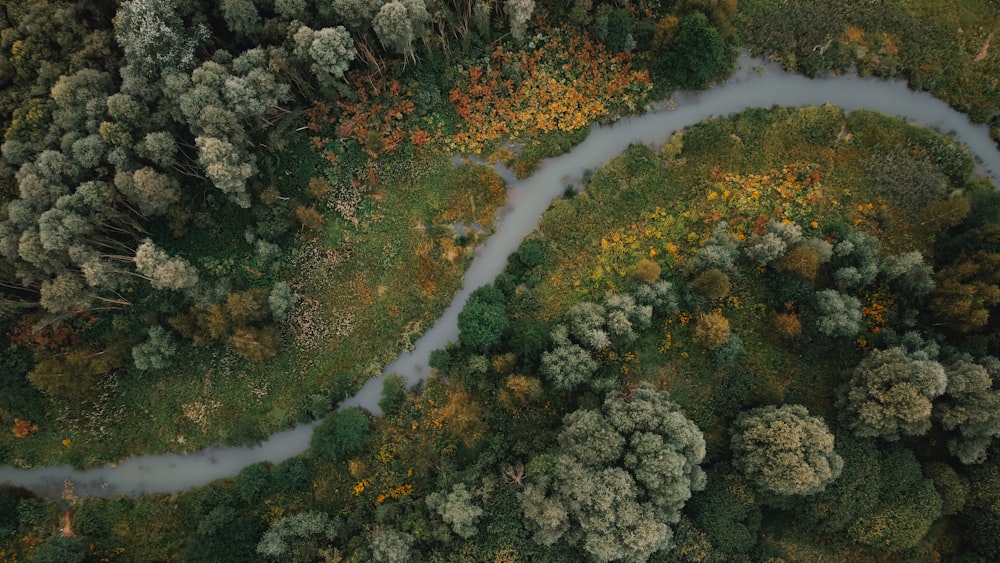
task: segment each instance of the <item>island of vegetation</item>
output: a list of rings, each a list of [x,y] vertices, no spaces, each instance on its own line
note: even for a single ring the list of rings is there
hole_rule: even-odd
[[[295,424],[319,420],[308,451],[285,461],[250,465],[236,476],[175,494],[93,499],[68,484],[58,500],[0,485],[0,561],[547,561],[997,561],[1000,555],[1000,288],[1000,194],[955,140],[884,115],[829,106],[757,109],[696,124],[659,146],[633,145],[554,201],[493,283],[474,290],[458,317],[458,341],[430,355],[433,375],[416,385],[389,375],[375,416],[361,408],[336,408],[428,329],[457,291],[477,246],[490,235],[507,193],[495,162],[522,178],[586,139],[590,126],[649,110],[678,89],[704,89],[728,76],[742,47],[810,76],[849,71],[908,80],[1000,134],[1000,56],[991,49],[1000,9],[989,1],[679,0],[659,3],[311,0],[9,0],[0,10],[0,399],[0,463],[20,468],[93,467],[141,454],[192,451],[216,444],[250,444]]]

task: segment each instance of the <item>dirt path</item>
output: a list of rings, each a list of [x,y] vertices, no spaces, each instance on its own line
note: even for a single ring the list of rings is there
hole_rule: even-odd
[[[981,61],[987,58],[989,53],[990,44],[994,34],[992,31],[987,38],[980,52],[972,59],[976,62]]]

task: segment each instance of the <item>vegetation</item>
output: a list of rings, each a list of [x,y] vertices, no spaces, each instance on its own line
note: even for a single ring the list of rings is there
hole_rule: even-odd
[[[81,498],[69,482],[55,503],[18,488],[0,487],[0,560],[465,561],[996,560],[1000,555],[1000,471],[997,460],[1000,303],[999,198],[988,180],[972,178],[973,160],[949,138],[881,115],[828,107],[756,110],[695,125],[658,148],[634,146],[586,178],[586,190],[555,201],[495,282],[475,291],[458,317],[459,341],[432,354],[433,375],[413,388],[399,375],[385,379],[380,416],[335,406],[414,340],[449,301],[480,238],[488,234],[506,194],[502,179],[485,165],[450,163],[452,152],[505,162],[521,177],[584,139],[591,125],[641,110],[673,88],[703,88],[729,74],[740,41],[810,75],[857,66],[863,74],[902,75],[984,122],[998,109],[990,44],[998,10],[980,1],[943,15],[918,1],[855,2],[683,1],[627,7],[587,0],[448,4],[301,0],[199,2],[13,0],[0,8],[0,304],[0,421],[12,430],[0,440],[0,461],[23,467],[62,463],[86,467],[136,454],[253,441],[280,428],[320,418],[307,453],[283,462],[250,465],[234,477],[178,494],[109,499]]]

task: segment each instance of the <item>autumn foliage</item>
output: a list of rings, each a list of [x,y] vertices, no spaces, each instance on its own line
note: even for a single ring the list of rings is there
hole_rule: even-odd
[[[17,418],[14,419],[15,425],[12,431],[13,435],[17,438],[23,438],[38,430],[40,428],[35,424],[31,423],[30,421]]]
[[[547,31],[548,38],[537,49],[513,52],[498,46],[486,64],[476,65],[461,71],[462,78],[448,96],[458,114],[465,122],[466,130],[456,133],[454,141],[457,148],[472,151],[483,142],[505,138],[517,139],[553,131],[573,131],[618,111],[637,109],[650,90],[648,72],[632,70],[630,53],[611,54],[587,36],[553,29]]]

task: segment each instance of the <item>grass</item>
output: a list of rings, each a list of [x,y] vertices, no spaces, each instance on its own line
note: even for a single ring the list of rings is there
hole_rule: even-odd
[[[375,164],[380,183],[363,200],[356,214],[356,224],[328,213],[325,230],[312,240],[302,240],[286,264],[276,265],[283,278],[288,276],[300,302],[283,324],[283,345],[277,357],[257,363],[238,357],[230,346],[183,347],[166,373],[131,376],[109,384],[116,388],[95,410],[66,407],[57,424],[44,425],[28,439],[16,439],[7,431],[0,439],[11,465],[66,464],[89,467],[136,454],[199,449],[215,443],[252,443],[296,422],[322,415],[366,381],[431,326],[459,286],[475,244],[457,245],[454,223],[492,227],[494,213],[506,198],[502,180],[486,166],[474,165],[455,166],[441,153],[419,150],[407,156],[407,160],[388,158]],[[234,263],[231,270],[242,270],[241,263]]]
[[[827,72],[845,72],[854,64],[860,74],[907,78],[914,89],[928,91],[969,115],[975,122],[987,122],[1000,108],[1000,85],[995,78],[1000,72],[1000,56],[992,40],[1000,29],[1000,10],[988,0],[891,0],[884,2],[825,0],[791,3],[774,0],[749,0],[740,4],[740,25],[744,41],[753,51],[776,57],[787,67],[813,76]]]

